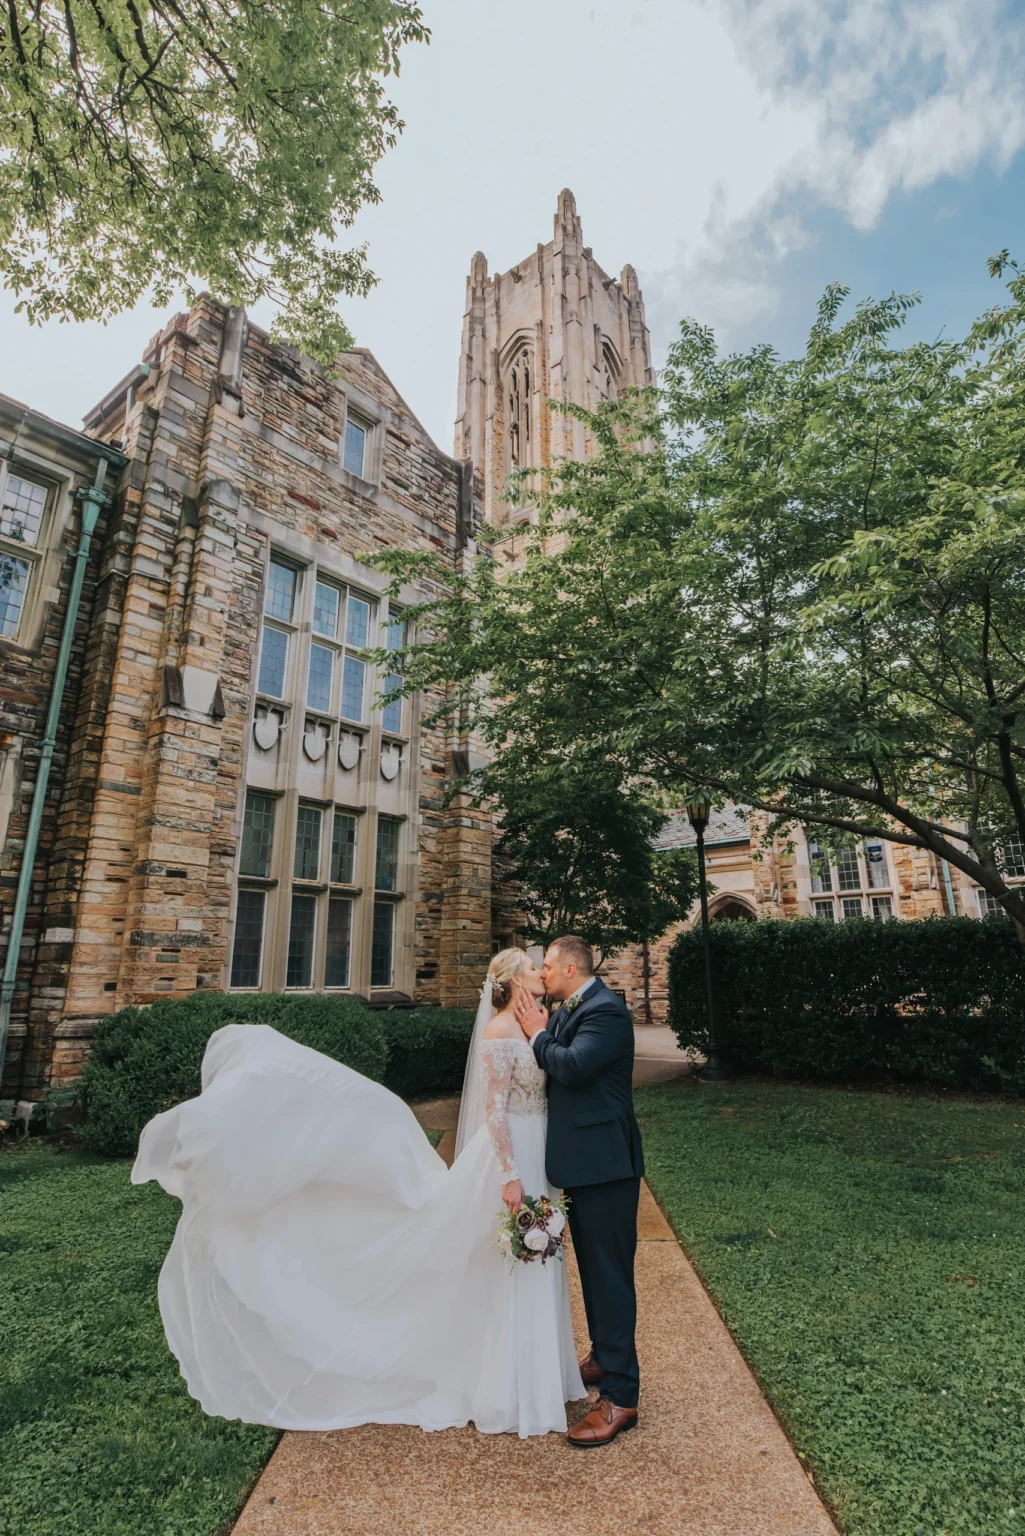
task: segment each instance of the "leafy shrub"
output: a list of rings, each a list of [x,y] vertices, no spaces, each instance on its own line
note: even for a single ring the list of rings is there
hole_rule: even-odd
[[[147,1009],[128,1007],[104,1020],[97,1028],[92,1052],[81,1077],[85,1121],[84,1138],[94,1150],[114,1155],[133,1155],[142,1129],[151,1116],[199,1093],[201,1064],[206,1045],[213,1032],[229,1023],[268,1023],[297,1042],[318,1050],[379,1082],[384,1076],[388,1051],[381,1019],[356,999],[326,996],[290,996],[286,994],[229,994],[197,992],[184,999],[155,1003]]]
[[[405,1098],[459,1092],[462,1086],[468,1049],[475,1019],[474,1010],[433,1007],[421,1007],[408,1010],[389,1009],[377,1015],[383,1024],[388,1045],[388,1065],[384,1081],[391,1090]]]
[[[867,920],[832,924],[818,919],[713,924],[710,933],[717,1002],[731,1062],[740,1071],[780,1073],[809,1079],[890,1080],[975,1089],[995,1088],[1025,1094],[1025,951],[1008,919],[994,916],[983,921],[962,918],[880,923]],[[683,1046],[708,1049],[701,931],[680,934],[671,951],[669,966],[670,1022]]]

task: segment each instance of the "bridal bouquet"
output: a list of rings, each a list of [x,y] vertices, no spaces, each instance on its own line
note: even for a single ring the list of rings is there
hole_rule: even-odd
[[[500,1218],[498,1244],[504,1256],[515,1261],[530,1262],[540,1260],[543,1264],[550,1258],[564,1254],[567,1237],[566,1197],[553,1200],[543,1196],[535,1197],[526,1195],[518,1212],[504,1212]]]

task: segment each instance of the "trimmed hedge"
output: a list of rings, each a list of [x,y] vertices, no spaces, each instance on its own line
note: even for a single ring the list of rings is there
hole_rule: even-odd
[[[225,994],[205,991],[145,1008],[128,1007],[100,1022],[80,1083],[85,1120],[83,1138],[94,1151],[117,1156],[134,1156],[141,1130],[152,1116],[200,1092],[202,1057],[211,1034],[228,1023],[264,1023],[386,1085],[404,1098],[460,1091],[475,1011],[426,1007],[404,1010],[372,1011],[358,999],[319,995],[269,994]]]
[[[385,1085],[404,1098],[461,1092],[467,1056],[475,1018],[475,1010],[452,1009],[437,1007],[421,1007],[408,1010],[388,1009],[377,1015],[383,1025],[388,1047],[388,1064],[384,1079]]]
[[[326,996],[197,992],[184,999],[156,1003],[145,1009],[128,1007],[102,1021],[96,1032],[93,1051],[82,1072],[81,1087],[85,1114],[84,1139],[94,1151],[121,1156],[134,1155],[142,1128],[153,1115],[199,1093],[202,1056],[213,1032],[229,1023],[265,1023],[380,1082],[384,1076],[389,1051],[380,1017],[356,999]]]
[[[1025,1092],[1025,953],[1008,918],[992,917],[985,920],[937,918],[920,921],[851,921],[835,924],[813,919],[712,924],[710,932],[716,998],[732,1066],[740,1072],[775,1073],[811,1080],[872,1081],[882,1079],[965,1089]],[[694,929],[677,937],[669,959],[670,1022],[682,1046],[708,1050],[702,934]]]

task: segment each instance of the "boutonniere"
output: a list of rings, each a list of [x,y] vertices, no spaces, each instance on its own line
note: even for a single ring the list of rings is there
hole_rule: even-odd
[[[572,1013],[576,1007],[580,1004],[583,999],[580,995],[574,995],[563,1006],[563,1011],[568,1015]]]

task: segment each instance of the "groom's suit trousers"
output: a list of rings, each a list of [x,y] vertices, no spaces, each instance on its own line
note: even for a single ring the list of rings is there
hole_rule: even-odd
[[[634,1264],[637,1240],[637,1219],[640,1179],[632,1178],[569,1189],[569,1224],[580,1276],[589,1331],[595,1358],[601,1370],[600,1392],[618,1406],[628,1408],[638,1405],[639,1371],[634,1339],[636,1319]]]

